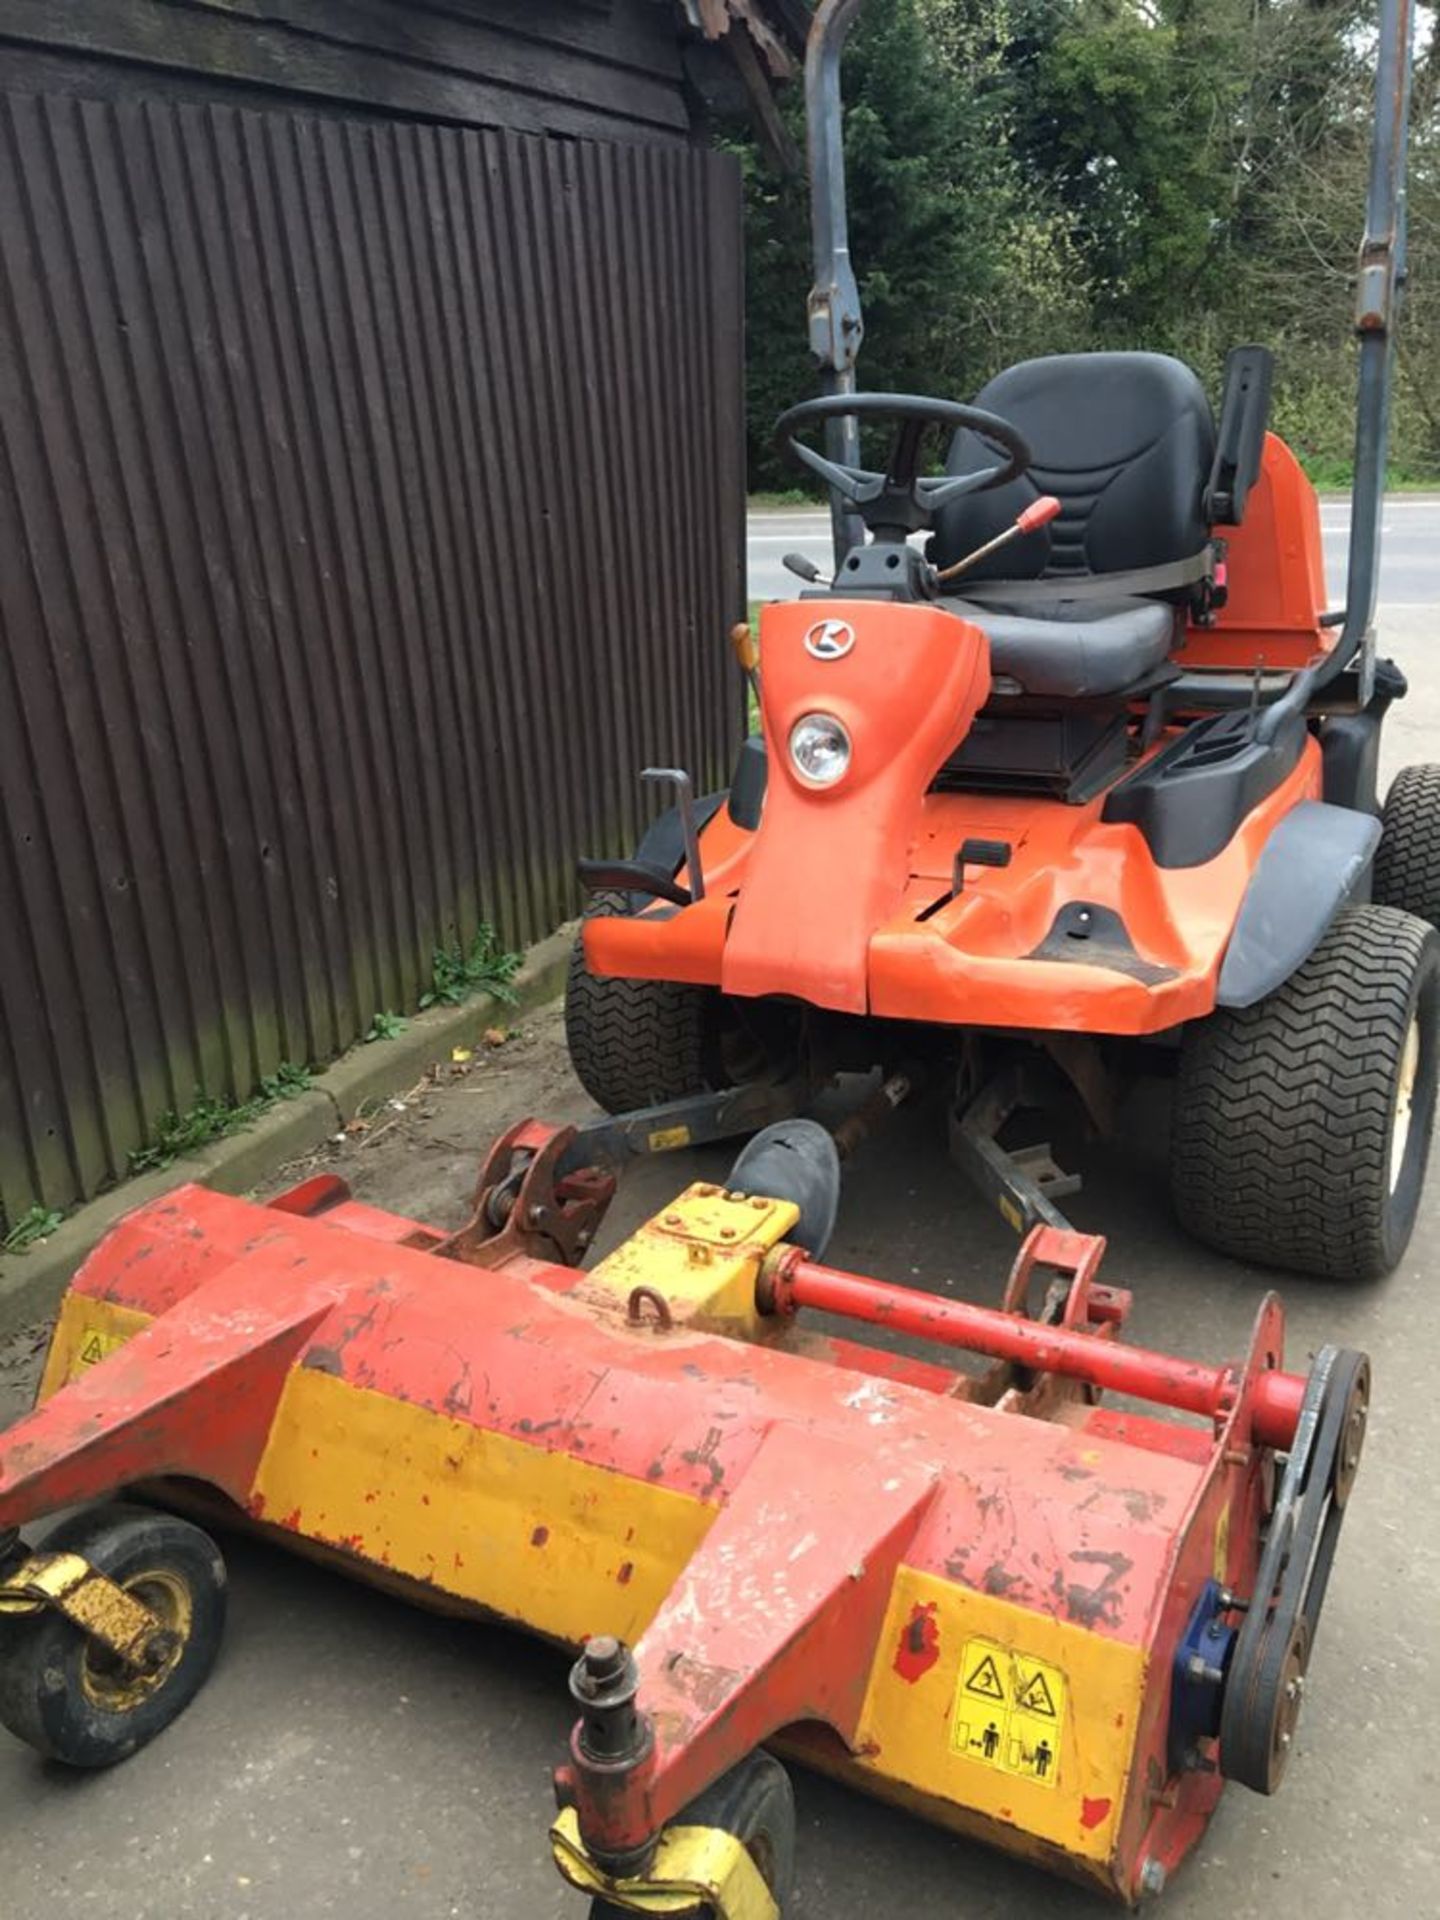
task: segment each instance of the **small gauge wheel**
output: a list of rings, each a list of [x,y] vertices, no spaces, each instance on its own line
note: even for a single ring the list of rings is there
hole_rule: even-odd
[[[784,1768],[772,1757],[760,1751],[747,1758],[689,1804],[677,1818],[675,1825],[717,1828],[740,1839],[783,1916],[793,1887],[796,1834],[796,1818],[792,1786]],[[591,1904],[589,1920],[627,1920],[628,1910],[600,1897]],[[713,1909],[706,1903],[684,1915],[682,1920],[713,1920]]]
[[[144,1671],[132,1668],[53,1608],[0,1619],[0,1723],[42,1756],[79,1768],[103,1768],[128,1757],[170,1725],[193,1699],[212,1669],[223,1633],[227,1586],[224,1562],[216,1545],[201,1529],[171,1515],[126,1505],[109,1505],[76,1514],[49,1533],[44,1549],[77,1554],[151,1610],[162,1624],[157,1657]]]

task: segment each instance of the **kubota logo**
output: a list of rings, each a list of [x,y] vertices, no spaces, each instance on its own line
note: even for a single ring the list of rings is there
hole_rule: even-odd
[[[838,660],[850,652],[855,645],[856,637],[854,630],[847,621],[836,619],[828,619],[816,623],[808,630],[804,638],[805,649],[814,657],[823,661]]]

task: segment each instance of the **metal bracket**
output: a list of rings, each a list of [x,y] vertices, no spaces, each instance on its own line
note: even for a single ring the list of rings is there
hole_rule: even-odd
[[[561,1166],[577,1134],[573,1126],[552,1127],[532,1119],[513,1126],[494,1143],[483,1163],[476,1188],[472,1216],[467,1225],[432,1249],[439,1256],[491,1270],[518,1256],[554,1261],[567,1266],[579,1265],[615,1192],[615,1178],[589,1165],[561,1172]]]
[[[780,1920],[780,1910],[741,1840],[722,1829],[677,1824],[662,1832],[652,1866],[645,1875],[615,1879],[597,1866],[583,1847],[576,1810],[563,1809],[550,1831],[555,1862],[564,1878],[581,1892],[600,1897],[625,1912],[647,1915],[693,1915],[699,1906],[718,1920]]]
[[[173,1637],[155,1614],[78,1554],[32,1554],[0,1583],[0,1615],[30,1615],[47,1608],[60,1614],[136,1671],[155,1671],[173,1651]]]

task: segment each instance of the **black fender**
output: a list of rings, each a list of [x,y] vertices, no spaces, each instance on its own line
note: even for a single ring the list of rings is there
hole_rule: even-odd
[[[1367,897],[1371,864],[1381,833],[1380,821],[1368,813],[1320,801],[1305,801],[1286,814],[1265,844],[1243,897],[1219,975],[1217,1004],[1235,1009],[1251,1006],[1281,985],[1309,957],[1340,909],[1350,901]]]

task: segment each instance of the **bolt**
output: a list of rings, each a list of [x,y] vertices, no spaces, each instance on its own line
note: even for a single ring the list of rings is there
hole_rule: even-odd
[[[139,1664],[144,1672],[155,1673],[170,1659],[175,1649],[175,1636],[170,1632],[162,1630],[156,1632],[149,1637],[140,1652]]]
[[[673,1227],[678,1226],[682,1223],[680,1214],[676,1212],[669,1212],[663,1216],[663,1224]]]
[[[621,1671],[624,1663],[624,1649],[614,1636],[602,1635],[591,1638],[586,1644],[583,1656],[585,1671],[588,1678],[597,1682],[612,1678]]]
[[[1144,1895],[1158,1895],[1163,1892],[1167,1881],[1167,1870],[1160,1860],[1152,1856],[1146,1858],[1141,1867],[1139,1878],[1139,1891]]]
[[[1280,1734],[1278,1744],[1282,1750],[1288,1750],[1292,1744],[1292,1736],[1290,1732],[1285,1731]]]
[[[732,1227],[725,1227],[720,1229],[720,1239],[729,1241],[736,1238],[736,1229]]]

